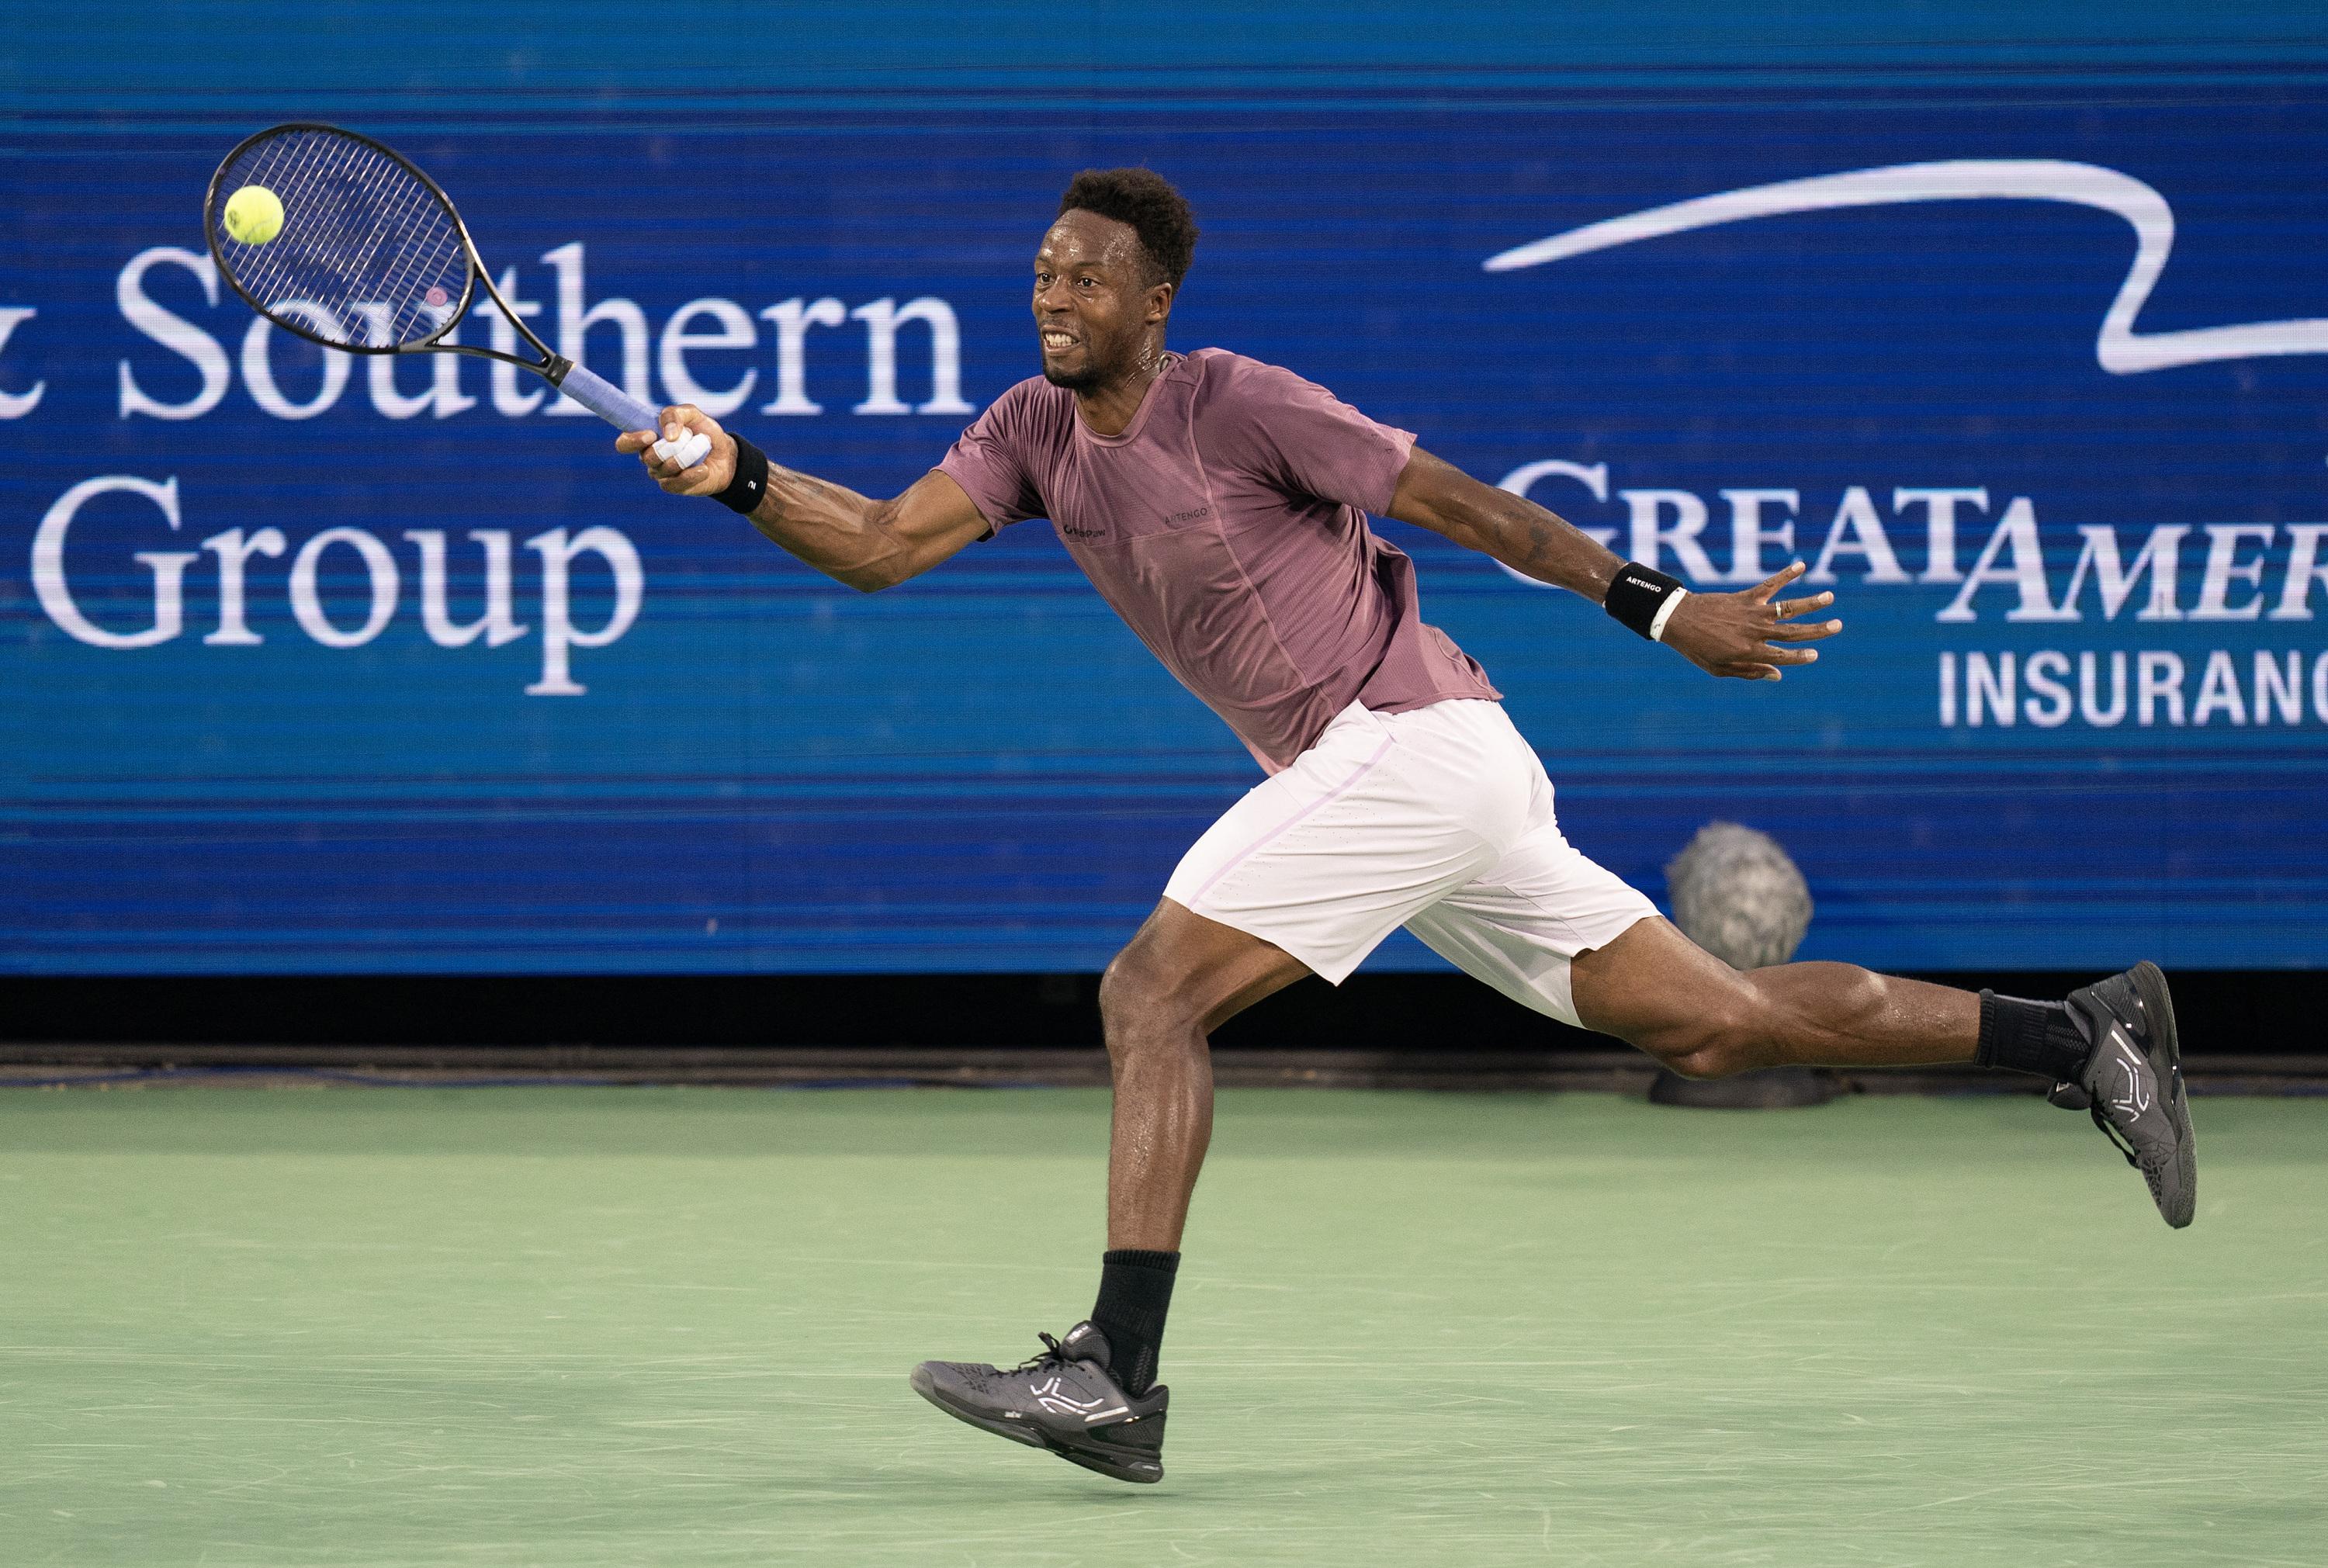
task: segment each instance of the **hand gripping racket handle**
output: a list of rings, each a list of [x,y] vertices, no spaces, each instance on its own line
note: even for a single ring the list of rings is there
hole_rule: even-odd
[[[572,364],[556,382],[568,395],[623,431],[660,429],[659,412],[579,364]],[[710,438],[699,432],[690,432],[678,444],[658,438],[652,447],[657,456],[667,461],[676,458],[683,469],[701,465],[710,449]]]

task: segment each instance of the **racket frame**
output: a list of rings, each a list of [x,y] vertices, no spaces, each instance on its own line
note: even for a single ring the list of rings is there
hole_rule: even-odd
[[[237,295],[269,323],[324,347],[358,354],[384,355],[449,352],[515,364],[545,377],[553,387],[561,387],[574,361],[550,349],[500,293],[456,206],[443,187],[410,159],[375,138],[324,122],[286,122],[255,132],[236,145],[222,159],[206,188],[203,207],[206,241],[215,268]],[[229,170],[249,148],[269,138],[297,131],[325,133],[361,143],[394,162],[416,178],[435,197],[451,221],[467,259],[467,277],[462,295],[430,334],[406,343],[380,345],[333,342],[300,323],[279,316],[245,288],[221,249],[222,185]],[[540,361],[482,346],[440,342],[469,314],[480,284],[507,323],[544,357]]]

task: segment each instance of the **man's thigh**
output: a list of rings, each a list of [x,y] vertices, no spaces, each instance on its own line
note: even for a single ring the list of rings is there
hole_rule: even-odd
[[[1685,1048],[1710,1028],[1753,1013],[1761,1002],[1747,976],[1698,946],[1669,922],[1659,918],[1641,923],[1621,937],[1578,958],[1572,974],[1577,1007],[1585,1027],[1621,1038],[1661,1057]]]
[[[1573,966],[1579,956],[1607,947],[1645,921],[1663,925],[1654,906],[1645,896],[1570,845],[1549,815],[1479,877],[1407,920],[1405,928],[1453,964],[1523,1005],[1569,1023],[1599,1028],[1581,1018]]]
[[[1164,898],[1110,966],[1102,984],[1103,1014],[1112,1031],[1145,1021],[1174,1027],[1189,1023],[1206,1034],[1239,1011],[1310,972],[1300,961],[1272,943],[1196,914],[1178,903]]]

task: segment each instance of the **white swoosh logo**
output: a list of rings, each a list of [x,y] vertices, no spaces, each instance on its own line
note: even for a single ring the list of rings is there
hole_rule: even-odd
[[[1870,168],[1739,189],[1607,220],[1503,251],[1482,264],[1490,272],[1516,270],[1643,240],[1757,218],[1826,210],[1940,201],[2005,199],[2060,202],[2113,212],[2134,228],[2137,249],[2130,269],[2102,324],[2097,343],[2098,360],[2107,372],[2124,375],[2211,361],[2271,356],[2328,353],[2328,319],[2310,318],[2141,334],[2135,332],[2135,320],[2164,268],[2174,234],[2173,212],[2154,187],[2124,173],[2098,165],[2055,160],[1948,160]]]

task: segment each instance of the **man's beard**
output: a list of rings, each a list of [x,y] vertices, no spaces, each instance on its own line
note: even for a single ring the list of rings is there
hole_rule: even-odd
[[[1083,370],[1074,372],[1056,371],[1047,363],[1042,371],[1045,380],[1053,385],[1078,393],[1094,390],[1103,385],[1107,378],[1101,368],[1087,362]]]

